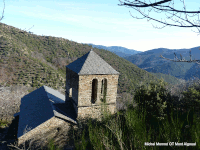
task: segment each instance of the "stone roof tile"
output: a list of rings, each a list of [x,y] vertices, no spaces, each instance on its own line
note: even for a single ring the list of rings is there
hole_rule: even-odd
[[[75,72],[79,75],[97,74],[121,74],[118,72],[105,61],[98,55],[92,50],[83,56],[79,58],[75,61],[66,66],[66,67]]]
[[[46,86],[43,86],[28,94],[21,99],[20,112],[15,114],[14,116],[15,116],[19,115],[19,119],[18,134],[17,136],[18,138],[23,135],[23,132],[26,126],[27,125],[28,125],[27,129],[28,128],[34,129],[35,128],[49,119],[55,116],[71,122],[77,124],[76,119],[72,113],[74,113],[65,103],[65,96],[63,95],[59,92],[51,88]]]

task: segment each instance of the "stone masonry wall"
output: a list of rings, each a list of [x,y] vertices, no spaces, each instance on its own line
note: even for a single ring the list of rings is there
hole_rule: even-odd
[[[99,104],[101,103],[100,99],[101,95],[101,83],[104,78],[108,79],[107,80],[107,91],[106,102],[109,103],[116,103],[117,90],[118,84],[118,79],[119,75],[82,75],[78,77],[80,78],[79,79],[78,100],[78,106],[90,106],[91,104],[92,85],[92,80],[97,78],[98,82],[97,100],[95,104]]]
[[[31,130],[27,130],[30,131],[18,138],[18,147],[21,143],[22,144],[26,141],[31,139],[39,135],[40,138],[47,132],[59,126],[65,127],[68,126],[70,127],[70,123],[67,122],[61,119],[54,117],[52,117],[52,118],[41,124],[35,128]],[[56,133],[56,130],[55,131]]]
[[[70,100],[70,99],[73,100],[73,105],[75,110],[78,115],[78,117],[83,117],[87,115],[93,116],[97,117],[100,113],[100,106],[97,106],[102,103],[101,101],[101,97],[102,99],[103,95],[101,92],[102,80],[105,79],[107,80],[107,87],[106,104],[111,104],[113,105],[108,105],[108,109],[109,108],[111,112],[115,112],[116,106],[116,99],[117,95],[118,81],[119,75],[79,75],[74,72],[66,67],[66,102]],[[98,83],[97,84],[97,99],[96,101],[93,105],[91,101],[92,89],[92,83],[93,79],[97,79]],[[69,98],[69,91],[71,87],[72,89],[72,98],[73,99]]]
[[[106,103],[109,104],[114,104],[112,105],[108,105],[109,110],[113,113],[116,111],[116,100],[118,83],[118,79],[119,75],[83,75],[79,76],[79,83],[78,107],[78,117],[84,117],[88,115],[94,118],[98,117],[98,116],[100,113],[100,106],[95,106],[95,105],[99,105],[102,103],[100,99],[102,97],[101,90],[101,85],[102,81],[104,78],[107,79],[107,90]],[[91,103],[92,85],[92,81],[93,79],[97,79],[98,80],[97,97],[97,101],[93,104]],[[88,106],[86,107],[83,106]]]
[[[103,106],[102,107],[98,105],[98,106],[93,105],[89,107],[78,107],[78,119],[81,118],[90,117],[94,119],[95,118],[101,119],[100,118],[102,115],[104,110],[105,110]],[[111,105],[106,105],[107,109],[107,111],[108,111],[112,114],[114,114],[116,111],[116,105],[114,104],[109,104]]]
[[[75,111],[78,103],[78,86],[79,76],[74,72],[66,67],[66,101],[70,100],[69,95],[69,91],[71,87],[72,89],[72,98],[75,103],[73,103],[73,105],[75,109]]]

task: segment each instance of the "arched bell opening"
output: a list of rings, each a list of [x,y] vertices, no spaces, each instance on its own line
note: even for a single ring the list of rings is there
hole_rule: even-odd
[[[106,102],[107,88],[107,79],[103,79],[101,83],[102,83],[101,88],[101,98],[102,96],[101,101],[105,103]]]
[[[97,79],[93,79],[92,84],[92,89],[91,102],[92,103],[94,104],[96,102],[97,98],[98,82],[98,80]]]

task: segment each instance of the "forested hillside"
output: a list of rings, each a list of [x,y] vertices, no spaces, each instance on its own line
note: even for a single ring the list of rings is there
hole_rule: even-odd
[[[161,48],[150,50],[133,55],[125,57],[122,57],[136,65],[140,68],[153,73],[160,73],[170,75],[176,77],[180,79],[189,80],[193,78],[194,77],[199,77],[200,73],[200,67],[197,67],[198,65],[194,63],[177,62],[173,62],[162,58],[159,56],[161,55],[166,58],[174,60],[175,54],[174,56],[174,52],[179,59],[181,54],[184,60],[190,60],[189,50],[190,51],[191,50],[192,57],[191,58],[193,61],[194,59],[198,60],[200,55],[199,47],[193,47],[195,48],[187,49],[181,49],[177,50],[171,49]]]
[[[182,79],[179,79],[171,75],[164,74],[160,73],[150,73],[152,74],[156,76],[156,77],[160,79],[163,78],[164,81],[170,84],[175,85],[182,83],[185,83],[186,81]]]
[[[61,87],[64,92],[65,85],[65,66],[72,62],[78,58],[89,52],[92,47],[86,44],[82,44],[71,41],[70,40],[56,37],[46,36],[40,36],[32,34],[28,32],[23,31],[17,28],[0,23],[0,57],[1,55],[0,64],[0,84],[7,82],[7,86],[12,85],[25,85],[38,88],[43,85],[47,85],[56,89]],[[151,80],[159,81],[156,77],[146,71],[139,68],[135,65],[111,52],[101,49],[94,48],[94,51],[120,73],[119,80],[118,94],[125,92],[133,94],[134,89],[140,82],[147,83]]]

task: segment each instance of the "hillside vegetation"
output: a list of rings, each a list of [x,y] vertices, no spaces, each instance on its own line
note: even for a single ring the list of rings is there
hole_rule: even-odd
[[[74,61],[78,58],[89,52],[92,47],[86,44],[82,44],[71,41],[66,39],[48,36],[40,36],[28,33],[21,30],[17,28],[0,23],[0,28],[0,83],[4,83],[7,82],[7,86],[12,85],[24,85],[38,88],[43,85],[49,86],[56,89],[60,88],[65,89],[65,66]],[[135,65],[128,61],[118,56],[111,52],[101,49],[94,48],[94,51],[120,73],[119,79],[118,94],[125,92],[133,94],[134,90],[139,83],[147,83],[151,80],[159,81],[156,77],[146,71],[139,68]]]
[[[187,82],[186,81],[182,79],[177,78],[171,75],[164,74],[160,73],[150,73],[154,75],[159,79],[163,78],[164,81],[170,84],[175,85],[183,83]]]

